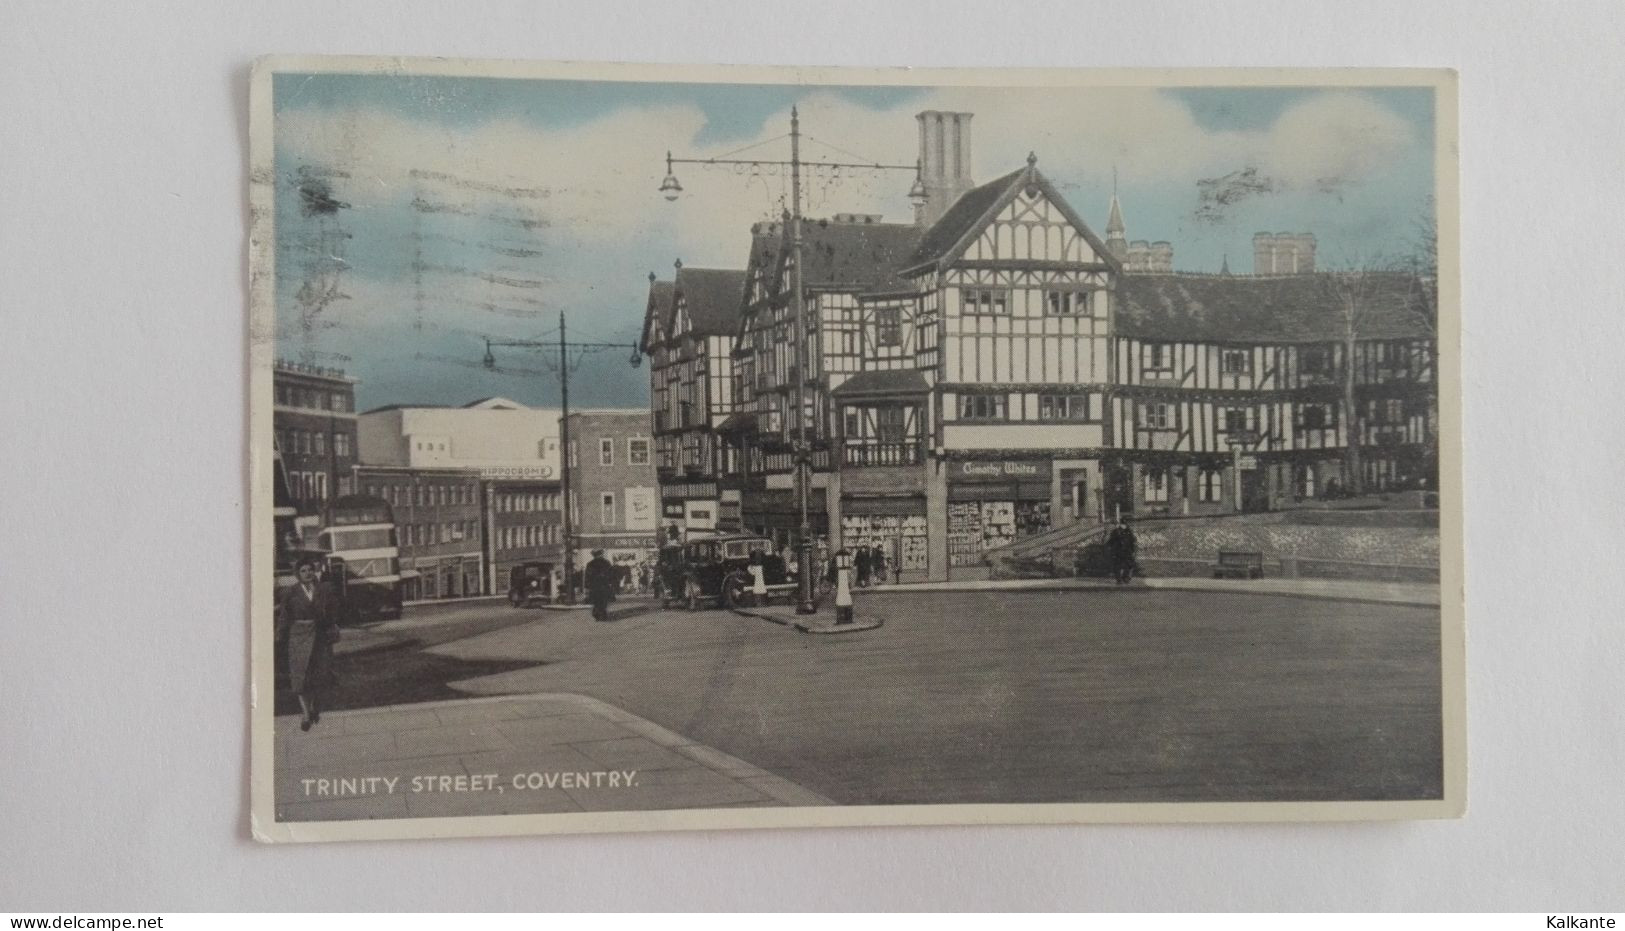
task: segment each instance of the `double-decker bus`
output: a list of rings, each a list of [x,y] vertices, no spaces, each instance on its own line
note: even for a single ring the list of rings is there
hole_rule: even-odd
[[[399,617],[402,609],[401,576],[397,536],[391,506],[384,499],[363,495],[345,495],[333,500],[328,509],[328,522],[317,534],[316,548],[326,553],[328,577],[343,600],[346,621],[352,623],[366,619]]]
[[[294,563],[300,550],[300,534],[297,524],[297,510],[291,491],[280,450],[273,446],[273,507],[272,512],[275,537],[274,554],[274,574],[278,590],[294,583],[295,575]]]

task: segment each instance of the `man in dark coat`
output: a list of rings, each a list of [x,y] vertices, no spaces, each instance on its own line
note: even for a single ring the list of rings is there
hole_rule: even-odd
[[[871,569],[877,584],[885,584],[887,580],[887,559],[884,547],[877,544],[872,547],[870,559]]]
[[[1106,549],[1112,563],[1115,582],[1120,585],[1130,584],[1136,563],[1137,539],[1126,518],[1120,518],[1117,525],[1111,532],[1106,542]]]
[[[858,587],[868,587],[872,565],[869,546],[858,546],[855,558],[855,567]]]
[[[614,598],[618,583],[618,576],[614,567],[605,557],[605,551],[601,549],[592,550],[592,557],[586,566],[584,582],[594,619],[598,621],[609,621],[608,605]]]

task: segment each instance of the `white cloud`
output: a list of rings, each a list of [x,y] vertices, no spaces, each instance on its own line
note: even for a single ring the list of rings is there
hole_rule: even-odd
[[[635,326],[642,309],[642,276],[651,264],[666,278],[673,257],[693,266],[738,267],[744,263],[750,223],[775,216],[786,206],[788,182],[781,171],[678,165],[685,196],[669,204],[658,193],[667,148],[681,156],[715,159],[751,143],[696,145],[706,117],[696,106],[628,107],[575,126],[549,129],[510,119],[453,129],[373,109],[286,109],[276,116],[278,153],[293,161],[344,169],[350,176],[334,194],[353,205],[352,229],[381,237],[372,250],[352,242],[353,267],[342,282],[351,299],[334,304],[307,341],[282,294],[282,334],[291,352],[306,344],[336,354],[363,353],[386,333],[393,351],[469,354],[482,333],[524,335],[542,322],[495,314],[476,305],[520,297],[473,275],[440,275],[430,286],[454,293],[427,301],[430,319],[419,322],[417,288],[398,271],[410,261],[399,227],[410,225],[412,193],[472,216],[445,215],[437,229],[467,239],[477,238],[481,215],[539,216],[547,220],[545,257],[530,259],[493,255],[474,272],[547,278],[549,289],[529,293],[548,319],[559,306],[610,316],[582,323],[611,333]],[[831,93],[811,93],[800,101],[805,158],[913,163],[918,143],[916,112],[928,109],[973,112],[973,159],[978,182],[1021,167],[1029,150],[1087,220],[1102,226],[1114,168],[1124,187],[1165,187],[1194,195],[1197,180],[1253,167],[1282,189],[1312,191],[1334,182],[1352,185],[1417,157],[1421,144],[1406,121],[1363,93],[1329,91],[1300,100],[1266,128],[1253,131],[1204,130],[1178,98],[1149,89],[942,88],[902,106],[877,111]],[[852,211],[908,220],[908,172],[848,172],[838,178],[813,168],[806,178],[808,216]],[[769,116],[750,153],[772,160],[788,157],[789,110]],[[414,177],[413,172],[441,173],[476,182],[471,187]],[[368,255],[389,257],[394,271],[367,267]],[[488,188],[523,188],[533,192],[515,199]]]
[[[673,255],[693,264],[739,264],[747,224],[783,210],[787,184],[779,172],[676,166],[686,194],[673,205],[658,197],[665,149],[700,159],[723,155],[741,144],[697,146],[691,142],[704,127],[704,114],[694,107],[628,107],[575,127],[550,130],[507,119],[457,131],[373,110],[288,110],[278,115],[278,144],[296,160],[342,166],[353,173],[344,193],[358,208],[407,196],[411,169],[445,173],[498,185],[542,189],[548,195],[519,202],[545,213],[555,229],[596,248],[647,233],[661,233],[672,242]],[[815,93],[801,103],[805,159],[848,158],[820,141],[887,163],[912,163],[917,151],[916,111],[932,109],[972,111],[976,180],[985,180],[1019,167],[1029,150],[1038,152],[1044,171],[1066,187],[1096,195],[1106,190],[1115,167],[1125,186],[1168,183],[1192,190],[1195,180],[1253,166],[1286,186],[1305,188],[1333,179],[1352,183],[1385,167],[1415,142],[1408,123],[1365,95],[1329,91],[1298,102],[1263,132],[1218,132],[1202,129],[1179,101],[1148,87],[1068,92],[1064,89],[949,88],[902,107],[876,111],[835,95]],[[818,171],[809,172],[807,213],[875,212],[906,220],[906,173],[849,173],[836,184]],[[461,190],[454,193],[475,210],[502,209],[500,196]],[[768,118],[761,139],[782,135],[788,128],[788,111]],[[1086,217],[1103,223],[1104,203],[1095,195],[1076,205]],[[782,140],[752,149],[766,158],[785,159],[788,145]]]

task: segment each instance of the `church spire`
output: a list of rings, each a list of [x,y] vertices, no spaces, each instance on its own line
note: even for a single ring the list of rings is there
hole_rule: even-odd
[[[1228,265],[1228,258],[1227,253],[1225,253],[1222,260],[1221,269],[1219,274],[1225,276],[1230,276],[1232,273]]]
[[[1111,197],[1107,227],[1108,237],[1125,238],[1126,234],[1126,228],[1122,216],[1119,199],[1115,193]]]
[[[1126,237],[1126,230],[1116,189],[1116,168],[1113,170],[1113,187],[1106,230],[1106,245],[1110,253],[1120,261],[1125,261],[1128,253],[1128,243]]]

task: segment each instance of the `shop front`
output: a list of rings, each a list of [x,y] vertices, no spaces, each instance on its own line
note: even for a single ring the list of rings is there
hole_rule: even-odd
[[[929,551],[926,499],[923,493],[917,495],[881,497],[843,497],[841,517],[841,546],[855,554],[860,547],[884,553],[886,571],[884,582],[927,580]]]
[[[409,568],[415,570],[416,576],[403,574],[402,597],[404,601],[426,600],[444,598],[472,597],[482,593],[482,559],[479,554],[420,557],[412,559]]]
[[[742,506],[742,522],[744,531],[761,534],[779,544],[791,544],[800,524],[801,517],[796,494],[793,489],[766,488],[744,492]],[[809,488],[808,517],[811,531],[815,537],[827,537],[829,524],[826,509],[825,489],[821,487]]]
[[[617,571],[620,589],[624,592],[646,591],[652,583],[658,555],[658,531],[644,533],[598,534],[579,534],[576,555],[578,580],[591,556],[592,551],[602,549],[606,558]]]
[[[946,524],[949,578],[985,577],[984,553],[1052,528],[1052,464],[1047,460],[964,460],[948,463],[947,509]]]

